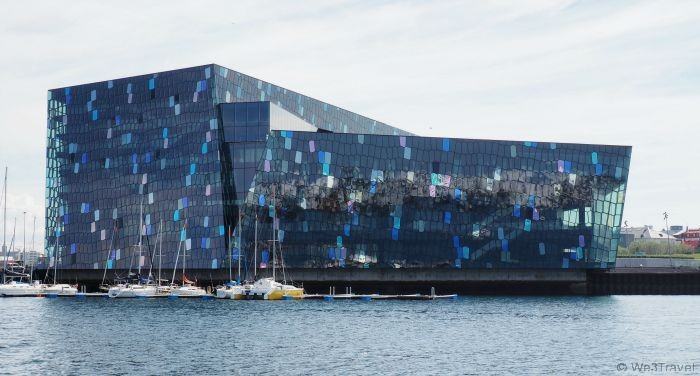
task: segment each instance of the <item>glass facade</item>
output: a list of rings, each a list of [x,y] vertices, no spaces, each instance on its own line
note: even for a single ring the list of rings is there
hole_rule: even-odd
[[[380,134],[408,134],[404,131],[214,64],[189,68],[49,90],[47,115],[46,252],[51,264],[57,263],[59,268],[82,269],[124,269],[150,263],[149,257],[139,259],[133,256],[140,232],[144,235],[143,244],[152,248],[161,220],[163,224],[163,267],[171,266],[181,241],[187,252],[187,266],[194,268],[219,268],[226,253],[228,219],[223,200],[236,190],[223,182],[229,173],[219,107],[219,103],[270,101],[307,122],[336,131],[361,131]],[[241,140],[259,139],[260,135],[246,135]]]
[[[272,218],[277,218],[286,264],[293,267],[321,268],[336,267],[374,267],[395,268],[418,267],[493,268],[607,268],[615,263],[631,147],[475,140],[402,136],[273,131],[267,139],[265,151],[254,178],[254,187],[246,197],[245,238],[251,238],[252,222],[257,215],[264,239],[271,238]]]
[[[274,222],[287,266],[311,268],[386,268],[429,267],[472,268],[607,268],[615,262],[631,147],[616,146],[473,140],[421,137],[217,65],[208,65],[51,90],[48,94],[48,125],[46,221],[46,249],[50,262],[69,269],[123,269],[150,264],[149,256],[135,257],[134,249],[142,233],[144,245],[151,248],[162,221],[164,267],[172,267],[180,243],[187,249],[187,266],[199,269],[219,269],[227,266],[228,235],[243,217],[243,253],[248,263],[256,257],[264,267]],[[256,226],[259,255],[252,256]]]

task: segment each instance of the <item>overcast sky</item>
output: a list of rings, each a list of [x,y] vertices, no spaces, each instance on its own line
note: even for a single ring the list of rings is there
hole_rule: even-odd
[[[662,212],[669,211],[671,224],[700,225],[700,127],[700,1],[373,1],[237,1],[199,2],[170,0],[141,2],[51,1],[3,2],[0,18],[0,164],[9,166],[9,223],[17,216],[19,244],[22,240],[22,212],[27,210],[27,237],[30,244],[32,217],[38,215],[37,244],[43,244],[46,125],[46,91],[53,88],[209,63],[216,63],[368,116],[421,135],[478,138],[633,145],[633,153],[624,218],[631,225],[663,225]]]

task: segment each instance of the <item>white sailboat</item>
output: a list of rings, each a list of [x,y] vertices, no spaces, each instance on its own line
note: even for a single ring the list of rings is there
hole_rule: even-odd
[[[43,294],[48,296],[53,295],[61,297],[65,297],[76,296],[78,291],[77,287],[67,284],[59,284],[53,283],[55,284],[47,285],[43,286],[42,293]]]
[[[276,281],[276,256],[278,245],[280,249],[280,258],[284,274],[284,265],[281,253],[281,245],[277,235],[279,231],[279,222],[276,213],[276,205],[273,212],[272,245],[272,277],[258,279],[252,286],[247,296],[248,298],[268,300],[301,299],[304,297],[304,289],[286,283],[286,280],[281,283]],[[274,188],[273,186],[273,206],[274,204]]]
[[[6,241],[7,227],[7,174],[8,170],[6,166],[2,196],[3,210],[3,238],[2,249],[3,253],[2,278],[2,284],[0,284],[0,297],[40,296],[41,290],[41,286],[39,282],[22,282],[30,279],[30,275],[23,273],[24,267],[14,262],[10,262]],[[15,225],[13,229],[13,233],[10,247],[14,249],[16,222],[15,218]]]
[[[229,299],[238,300],[242,299],[249,286],[245,286],[241,285],[241,260],[242,256],[241,252],[242,246],[242,233],[241,235],[242,228],[241,221],[242,219],[239,208],[238,227],[238,237],[237,241],[238,255],[238,280],[234,281],[232,277],[232,263],[233,259],[232,257],[233,239],[229,239],[229,281],[223,286],[218,286],[216,289],[216,293],[215,297],[218,299]]]
[[[58,274],[57,266],[59,258],[57,256],[58,248],[58,238],[56,238],[53,257],[53,283],[49,284],[41,284],[41,293],[46,296],[50,297],[54,296],[59,297],[65,297],[76,296],[78,291],[77,287],[67,284],[61,283],[57,283],[57,272]],[[49,264],[46,271],[45,280],[48,278],[49,271],[51,270],[51,264]]]
[[[57,271],[57,265],[58,261],[54,255],[54,264],[53,283],[40,285],[41,287],[41,294],[48,296],[67,297],[76,296],[78,291],[77,287],[69,284],[61,283],[57,283],[56,279]],[[48,270],[47,268],[47,274],[50,267],[50,265]]]
[[[176,297],[200,297],[208,295],[206,291],[203,288],[196,286],[194,282],[189,280],[186,276],[186,249],[182,240],[179,243],[176,259],[173,271],[173,276],[171,282],[172,287],[169,293],[169,296]],[[182,276],[182,285],[175,285],[174,281],[179,259],[181,247],[183,251]],[[185,229],[186,227],[186,221],[185,223]]]
[[[139,228],[139,239],[137,247],[139,251],[138,260],[138,268],[137,277],[140,279],[135,283],[127,283],[111,287],[108,292],[108,296],[111,298],[148,298],[157,297],[159,294],[158,286],[152,282],[152,257],[150,263],[148,277],[144,283],[141,279],[141,273],[143,253],[142,251],[143,243],[142,244],[144,230],[143,219],[143,202],[141,202]],[[162,220],[161,223],[161,227],[159,230],[159,236],[161,236],[162,228]]]
[[[41,296],[42,292],[42,286],[38,281],[34,281],[30,283],[14,280],[10,281],[1,285],[0,286],[0,297],[32,297]]]
[[[20,271],[24,268],[21,265],[8,261],[7,249],[3,243],[3,248],[5,249],[3,267],[3,282],[0,286],[0,297],[17,297],[40,296],[42,288],[41,284],[37,281],[33,282],[23,282],[23,280],[29,280],[29,275],[25,274]],[[13,229],[13,234],[10,248],[14,248],[15,231]]]
[[[161,289],[159,288],[160,278],[158,282],[154,283],[152,279],[152,263],[153,257],[150,257],[151,262],[150,263],[148,275],[146,283],[141,283],[141,281],[137,284],[130,286],[133,293],[135,297],[140,298],[153,298],[155,297],[164,296]],[[162,219],[159,228],[157,243],[162,235]],[[140,266],[139,268],[139,276],[140,274]],[[156,243],[156,247],[159,245]],[[161,244],[162,247],[162,241]]]

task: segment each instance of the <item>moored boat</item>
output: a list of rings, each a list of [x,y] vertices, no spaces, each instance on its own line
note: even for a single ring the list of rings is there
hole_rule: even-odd
[[[242,285],[235,282],[230,282],[225,285],[220,287],[216,289],[216,298],[220,299],[224,299],[241,300],[246,298],[244,297],[248,294],[252,287],[252,285],[248,284],[244,284]]]
[[[30,283],[23,282],[19,281],[11,281],[4,284],[0,284],[0,297],[21,297],[40,296],[43,290],[41,284],[37,281]]]
[[[196,286],[195,282],[188,279],[186,275],[186,251],[182,241],[180,241],[173,270],[173,276],[171,282],[171,288],[168,294],[171,297],[201,297],[209,295],[203,288]],[[180,250],[182,247],[182,285],[175,285],[175,276],[180,255]],[[186,221],[182,228],[186,228]]]
[[[209,294],[202,288],[195,285],[191,283],[185,283],[185,284],[173,288],[169,293],[170,296],[179,297],[201,297]]]
[[[155,297],[159,295],[157,286],[148,284],[126,284],[124,285],[120,285],[112,286],[109,290],[107,295],[111,298],[136,298],[140,297],[144,298]]]
[[[295,299],[302,299],[304,296],[304,289],[292,285],[276,282],[273,278],[262,278],[255,282],[246,297],[250,299],[274,300]]]
[[[77,287],[67,284],[54,284],[48,285],[43,286],[41,293],[48,296],[55,295],[55,296],[64,297],[76,296],[78,291]]]
[[[282,254],[281,241],[279,236],[279,220],[276,213],[277,213],[275,196],[275,192],[273,187],[273,203],[270,208],[272,215],[272,239],[270,240],[272,248],[272,277],[257,279],[245,296],[248,299],[276,300],[299,299],[304,299],[304,289],[290,284],[286,283],[284,268],[284,259]],[[279,257],[283,275],[283,283],[276,282],[277,252],[279,247]]]

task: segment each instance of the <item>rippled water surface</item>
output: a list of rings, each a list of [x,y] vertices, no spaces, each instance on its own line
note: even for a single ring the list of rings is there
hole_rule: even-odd
[[[0,374],[309,374],[633,374],[634,364],[659,362],[696,365],[695,374],[700,373],[700,297],[682,296],[617,296],[613,297],[463,297],[453,301],[414,302],[410,301],[289,301],[267,302],[258,301],[142,300],[11,298],[0,299]],[[618,371],[622,363],[628,371]]]

